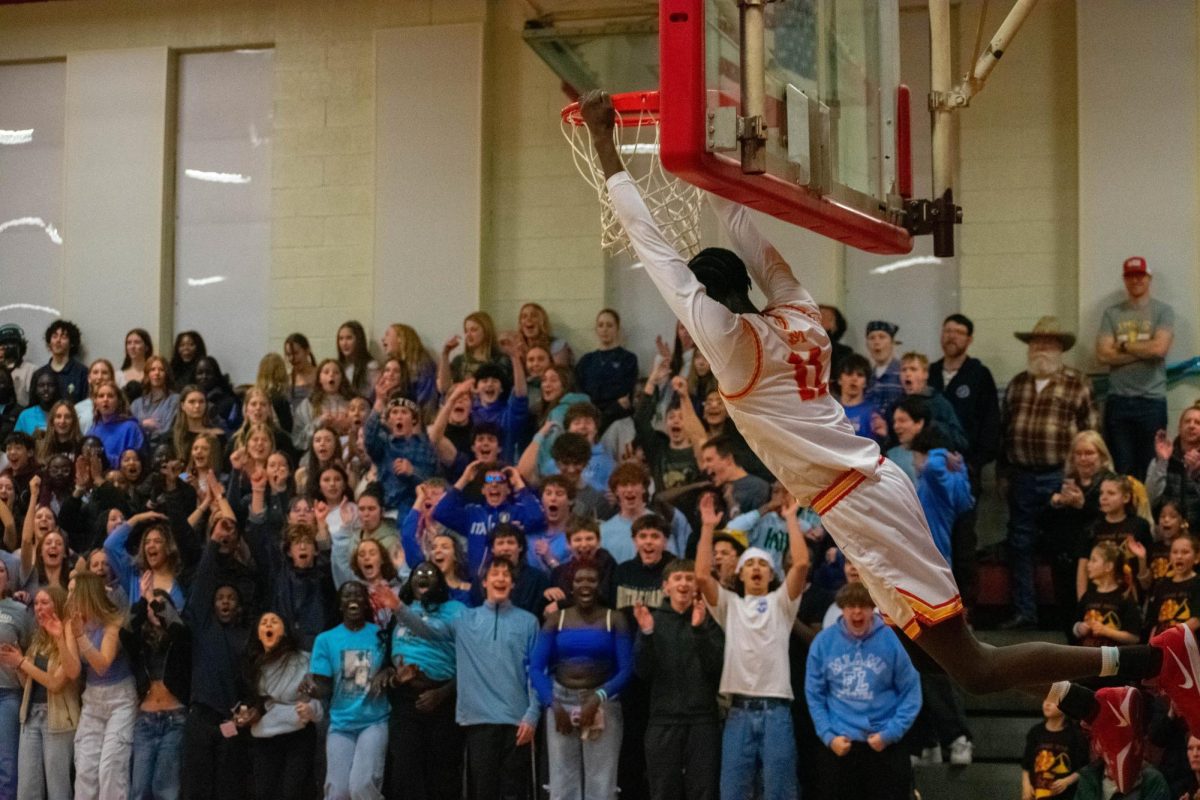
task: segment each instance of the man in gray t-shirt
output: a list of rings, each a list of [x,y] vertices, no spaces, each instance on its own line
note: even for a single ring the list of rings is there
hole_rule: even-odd
[[[1104,310],[1096,344],[1097,359],[1110,367],[1110,385],[1105,407],[1105,437],[1111,451],[1117,472],[1144,480],[1147,466],[1154,457],[1155,432],[1166,428],[1167,415],[1165,359],[1173,341],[1174,312],[1170,305],[1150,297],[1151,270],[1142,256],[1127,258],[1122,266],[1127,299]]]

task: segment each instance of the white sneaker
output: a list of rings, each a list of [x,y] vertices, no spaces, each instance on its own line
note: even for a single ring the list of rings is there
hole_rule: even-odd
[[[950,745],[950,755],[949,760],[951,764],[958,765],[968,765],[972,763],[973,757],[974,744],[963,735],[954,740]]]
[[[940,746],[936,745],[922,749],[921,756],[921,763],[928,765],[939,764],[943,763],[943,756]]]

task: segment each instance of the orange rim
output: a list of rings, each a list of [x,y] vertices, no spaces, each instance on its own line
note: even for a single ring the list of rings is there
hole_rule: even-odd
[[[645,91],[611,95],[612,102],[617,115],[615,123],[617,127],[636,127],[659,124],[659,95],[657,91]],[[564,122],[576,126],[584,126],[584,121],[580,114],[580,103],[576,101],[566,106],[561,113],[561,117]]]

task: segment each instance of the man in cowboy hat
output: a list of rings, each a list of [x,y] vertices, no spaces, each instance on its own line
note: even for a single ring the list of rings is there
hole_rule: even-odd
[[[1033,577],[1033,552],[1038,529],[1037,517],[1048,505],[1051,495],[1062,488],[1064,464],[1069,454],[1073,437],[1081,430],[1097,428],[1098,419],[1090,385],[1085,375],[1063,364],[1063,354],[1076,344],[1076,335],[1062,330],[1056,317],[1046,316],[1038,320],[1032,331],[1014,333],[1017,338],[1028,345],[1028,368],[1014,377],[1007,387],[1002,412],[1003,449],[998,467],[1001,476],[1007,478],[1009,513],[1007,545],[1010,551],[1014,616],[1002,626],[1008,628],[1033,627],[1038,620]]]
[[[1124,260],[1123,277],[1127,298],[1105,309],[1096,342],[1096,359],[1110,367],[1110,381],[1104,416],[1106,441],[1110,448],[1117,472],[1144,480],[1148,464],[1154,459],[1155,433],[1167,427],[1167,407],[1165,358],[1173,342],[1174,313],[1171,306],[1150,296],[1151,271],[1144,257],[1134,256]]]

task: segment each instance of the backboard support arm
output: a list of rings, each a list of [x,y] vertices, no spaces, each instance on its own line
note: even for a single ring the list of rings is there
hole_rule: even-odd
[[[954,256],[954,225],[961,222],[963,212],[953,201],[955,163],[953,141],[953,117],[955,112],[968,106],[971,99],[981,91],[994,68],[1038,0],[1017,0],[984,51],[971,66],[971,70],[956,87],[952,82],[951,49],[950,0],[929,0],[931,54],[929,107],[932,121],[932,200],[911,200],[906,207],[906,226],[913,235],[933,233],[935,256],[944,257]]]

